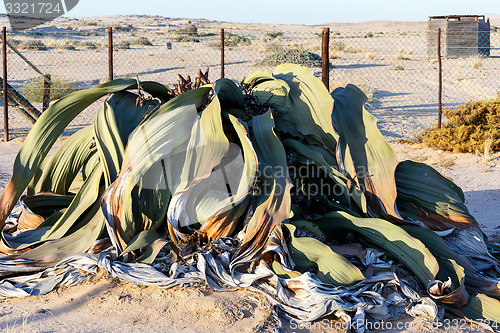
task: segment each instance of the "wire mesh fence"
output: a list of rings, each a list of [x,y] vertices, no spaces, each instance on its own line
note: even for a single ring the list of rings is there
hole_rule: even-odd
[[[223,75],[237,82],[254,70],[271,70],[279,64],[289,62],[301,64],[313,69],[316,76],[322,77],[322,30],[316,27],[303,27],[298,30],[225,29],[224,34],[224,47],[221,49],[221,29],[211,27],[198,27],[190,23],[180,26],[158,26],[139,29],[125,25],[113,27],[113,78],[137,78],[142,81],[150,80],[159,81],[173,88],[179,75],[195,77],[198,69],[209,70],[209,77],[212,82]],[[399,31],[332,31],[329,40],[329,90],[351,83],[361,88],[368,97],[368,109],[377,116],[382,133],[390,140],[414,135],[422,128],[437,122],[439,81],[438,77],[437,30]],[[37,68],[51,77],[51,100],[55,100],[70,92],[105,82],[109,79],[109,39],[107,27],[90,27],[71,31],[55,28],[38,28],[22,33],[8,33],[7,40]],[[482,31],[462,31],[442,30],[441,36],[443,107],[452,107],[467,101],[495,97],[500,88],[500,33],[494,30]],[[42,110],[44,79],[9,47],[8,56],[8,83],[38,110]],[[12,107],[9,113],[9,128],[11,137],[24,136],[31,127],[30,122]],[[65,136],[89,124],[99,107],[98,103],[74,119]]]

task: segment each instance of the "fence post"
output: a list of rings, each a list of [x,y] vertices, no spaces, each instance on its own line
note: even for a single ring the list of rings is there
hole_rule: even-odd
[[[438,28],[437,37],[437,46],[438,68],[438,81],[439,79],[438,86],[438,128],[441,128],[442,120],[442,71],[441,50],[441,28]]]
[[[220,32],[220,38],[221,42],[220,46],[221,50],[221,78],[224,78],[225,76],[225,56],[224,51],[225,53],[224,44],[225,38],[224,33],[224,29],[222,28]]]
[[[114,72],[113,53],[113,29],[112,27],[108,27],[108,60],[109,70],[108,68],[109,76],[109,81],[111,81],[114,79],[114,75],[113,70]]]
[[[322,39],[322,81],[329,92],[329,49],[330,29],[328,28],[323,28]]]
[[[42,110],[45,111],[50,105],[51,85],[51,81],[48,81],[44,79],[43,102]],[[46,74],[45,76],[50,80],[51,80],[51,78],[50,74]]]
[[[8,115],[8,101],[7,82],[8,84],[7,77],[8,77],[7,73],[7,52],[6,29],[5,25],[2,29],[2,44],[3,66],[3,100],[4,108],[3,106],[4,126],[4,141],[7,142],[9,141],[9,136]]]

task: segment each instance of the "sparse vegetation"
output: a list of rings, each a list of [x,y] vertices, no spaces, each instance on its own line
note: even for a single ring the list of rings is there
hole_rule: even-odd
[[[101,47],[103,46],[95,42],[91,41],[85,41],[81,43],[80,42],[80,47],[87,49],[93,50]]]
[[[398,54],[394,57],[396,61],[397,60],[409,60],[411,59],[407,57],[401,49],[399,53],[400,54]]]
[[[312,68],[321,66],[321,57],[314,53],[306,51],[302,51],[294,49],[284,49],[281,51],[267,56],[257,65],[271,66],[275,66],[286,63],[290,63],[297,64]]]
[[[370,32],[366,33],[363,37],[364,38],[372,38],[374,36],[372,32]]]
[[[391,70],[400,71],[404,71],[405,69],[405,67],[401,65],[398,65],[391,67]]]
[[[25,81],[22,86],[20,91],[22,95],[32,103],[43,103],[44,79],[40,76],[35,77],[35,78]],[[77,90],[76,83],[68,80],[60,76],[55,76],[55,75],[50,78],[52,83],[51,88],[50,99],[51,101],[59,99]]]
[[[19,44],[19,48],[21,49],[30,50],[44,51],[49,49],[48,47],[43,41],[39,40],[31,39],[26,39],[28,40],[23,41]]]
[[[344,49],[343,52],[349,54],[354,54],[363,53],[364,51],[364,50],[360,48],[348,47]]]
[[[482,67],[482,59],[479,57],[474,57],[476,58],[472,58],[471,63],[472,68],[478,70],[480,70]]]
[[[275,31],[273,32],[268,32],[264,35],[270,39],[276,39],[276,38],[284,36],[284,33],[281,31]]]
[[[154,44],[146,37],[141,36],[141,37],[138,38],[131,42],[131,45],[138,45],[147,46],[151,46]]]
[[[470,101],[459,106],[453,109],[448,109],[444,110],[444,116],[448,119],[442,128],[431,127],[426,129],[416,137],[427,146],[458,153],[475,153],[480,154],[491,151],[500,151],[500,93],[496,98],[488,101]]]
[[[114,44],[113,46],[114,50],[119,50],[130,49],[131,42],[126,40],[123,40],[119,42]]]
[[[351,47],[345,46],[347,45],[343,42],[339,41],[331,43],[330,48],[329,47],[330,52],[343,52],[349,54],[363,53],[365,51],[364,50],[360,48]]]
[[[285,48],[281,45],[277,43],[272,43],[270,44],[266,44],[264,49],[264,53],[275,53],[282,52]],[[296,49],[300,49],[298,48],[293,48]]]
[[[118,24],[117,24],[112,26],[114,31],[119,32],[129,32],[135,29],[134,28],[131,24],[124,25]]]
[[[230,33],[226,33],[225,36],[224,46],[232,47],[242,45],[250,45],[251,43],[250,39],[246,37],[236,34]]]
[[[67,40],[60,43],[57,43],[56,46],[57,48],[67,50],[75,50],[78,45],[80,44],[79,41],[75,41]]]
[[[182,35],[194,36],[198,36],[198,29],[191,21],[187,21],[189,22],[182,28],[175,31],[173,31],[177,34]]]
[[[199,39],[193,36],[179,36],[175,38],[174,37],[174,41],[181,42],[190,42],[199,43],[200,41]]]
[[[207,37],[216,36],[216,34],[215,33],[205,32],[198,32],[197,35],[197,37]]]
[[[15,38],[9,38],[8,36],[8,41],[14,46],[19,48],[22,42],[19,39]]]
[[[330,45],[330,51],[343,51],[346,47],[344,43],[342,42],[335,42]]]

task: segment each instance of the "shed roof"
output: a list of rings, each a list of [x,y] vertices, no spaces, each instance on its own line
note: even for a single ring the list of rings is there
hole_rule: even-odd
[[[436,19],[447,19],[447,20],[451,18],[451,19],[470,18],[482,18],[483,20],[485,19],[485,15],[447,15],[443,16],[429,16],[430,21],[431,20]]]

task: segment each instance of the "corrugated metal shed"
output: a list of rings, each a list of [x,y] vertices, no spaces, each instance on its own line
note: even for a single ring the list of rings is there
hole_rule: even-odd
[[[484,15],[449,15],[447,16],[430,16],[429,19],[427,41],[427,52],[430,57],[435,57],[437,54],[437,29],[441,27],[441,44],[442,56],[450,58],[469,57],[478,55],[483,56],[490,56],[490,26],[489,19],[486,19]]]

